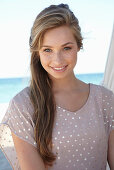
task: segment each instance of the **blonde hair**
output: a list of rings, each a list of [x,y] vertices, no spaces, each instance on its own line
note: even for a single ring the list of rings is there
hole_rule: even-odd
[[[78,20],[73,13],[69,8],[68,5],[61,4],[59,5],[52,5],[49,7],[44,9],[36,18],[32,28],[31,33],[30,42],[31,52],[36,50],[37,52],[41,46],[43,38],[44,33],[48,30],[53,28],[58,27],[62,25],[68,25],[72,30],[77,42],[79,49],[83,47],[82,41],[83,39],[81,33],[81,29],[79,25],[79,21]]]
[[[52,87],[53,85],[51,80],[48,75],[48,74],[43,68],[40,62],[39,56],[38,55],[38,51],[41,47],[43,39],[44,33],[50,29],[64,25],[66,25],[70,27],[73,33],[77,43],[79,49],[83,48],[81,31],[78,20],[73,13],[69,8],[69,6],[65,4],[61,4],[59,5],[52,5],[47,8],[46,8],[41,12],[39,14],[36,18],[34,22],[33,26],[31,30],[31,34],[29,42],[30,46],[31,56],[31,86],[30,84],[31,90],[31,96],[30,94],[31,101],[34,107],[34,115],[33,119],[35,124],[35,137],[37,144],[37,148],[40,155],[45,165],[50,166],[52,166],[54,161],[56,160],[56,156],[52,151],[52,136],[54,121],[56,110],[56,106],[54,98],[52,91]]]

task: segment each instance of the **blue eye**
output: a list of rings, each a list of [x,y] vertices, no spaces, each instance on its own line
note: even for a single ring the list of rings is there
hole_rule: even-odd
[[[51,49],[44,49],[44,52],[51,52]]]
[[[64,50],[70,50],[72,48],[70,47],[64,47]]]

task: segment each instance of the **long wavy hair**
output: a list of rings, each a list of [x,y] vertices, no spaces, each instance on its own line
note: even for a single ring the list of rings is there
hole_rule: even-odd
[[[52,166],[54,161],[56,160],[56,156],[52,151],[52,136],[54,121],[55,116],[56,112],[56,105],[52,91],[52,88],[53,84],[47,73],[42,66],[40,61],[39,54],[38,52],[41,47],[43,39],[44,33],[50,29],[64,25],[66,25],[70,27],[76,40],[79,49],[81,49],[83,46],[82,42],[83,38],[82,39],[81,31],[78,20],[73,13],[69,8],[70,7],[66,4],[61,4],[59,5],[52,5],[40,12],[36,18],[33,24],[33,26],[31,30],[31,34],[29,42],[30,46],[31,56],[31,61],[30,65],[31,69],[31,77],[30,90],[31,88],[30,98],[34,108],[34,113],[33,120],[35,124],[35,139],[37,143],[37,149],[43,161],[45,166]]]

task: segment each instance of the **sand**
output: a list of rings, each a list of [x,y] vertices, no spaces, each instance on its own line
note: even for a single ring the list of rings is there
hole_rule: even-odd
[[[0,170],[11,170],[12,169],[9,164],[1,150],[0,148]],[[0,103],[0,123],[8,107],[8,103]]]
[[[0,103],[0,123],[8,107],[8,103]]]

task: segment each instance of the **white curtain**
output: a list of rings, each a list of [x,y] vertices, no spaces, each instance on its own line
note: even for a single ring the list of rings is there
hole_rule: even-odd
[[[103,80],[103,85],[108,88],[112,90],[114,93],[114,23],[113,26],[112,36],[109,49],[107,61]]]

